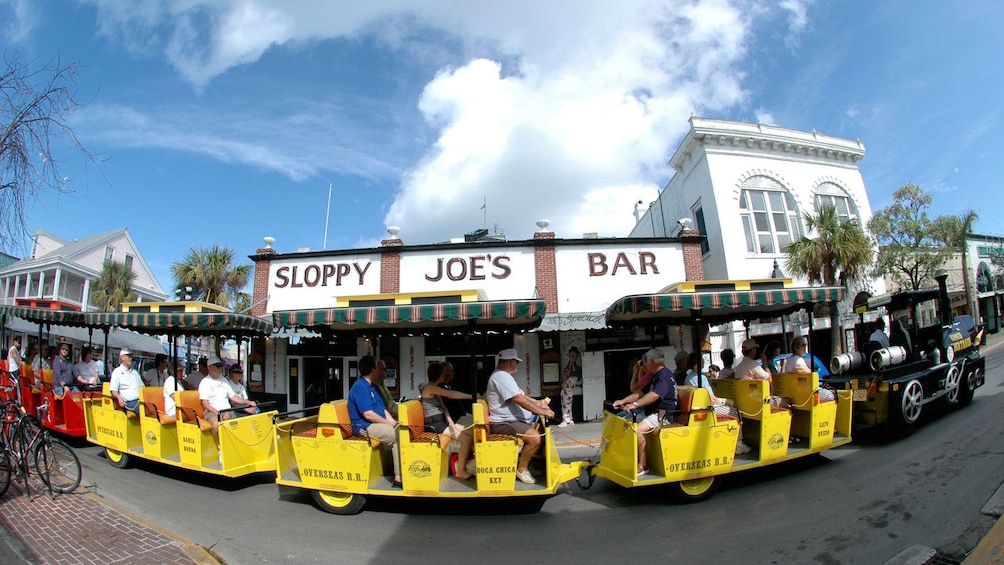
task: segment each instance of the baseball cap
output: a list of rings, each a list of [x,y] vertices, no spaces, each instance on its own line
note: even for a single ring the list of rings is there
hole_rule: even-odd
[[[522,362],[517,352],[514,348],[503,349],[499,354],[499,360],[515,360],[519,362]]]
[[[231,374],[236,373],[243,374],[243,370],[240,365],[235,365],[230,368],[230,372]]]
[[[122,348],[119,353],[120,356],[124,355],[128,355],[130,356],[132,355],[132,351],[130,349],[126,348]]]
[[[748,350],[752,350],[758,348],[758,344],[754,339],[750,338],[743,341],[740,348],[744,351]]]
[[[207,365],[218,365],[222,366],[222,362],[220,358],[215,356],[208,358]]]

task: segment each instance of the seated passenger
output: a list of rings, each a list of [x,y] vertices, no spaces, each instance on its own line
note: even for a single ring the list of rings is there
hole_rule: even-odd
[[[163,389],[164,405],[164,413],[170,417],[176,418],[176,405],[173,393],[183,391],[184,387],[180,384],[184,379],[184,368],[179,364],[175,369],[174,376],[168,376],[164,383]]]
[[[230,368],[230,380],[227,382],[231,390],[231,404],[235,404],[234,397],[244,401],[250,402],[249,396],[246,388],[242,381],[243,377],[243,370],[239,365],[235,365]],[[260,409],[255,405],[248,404],[244,409],[234,413],[234,417],[257,414],[260,413]],[[236,408],[240,406],[233,406]]]
[[[473,422],[473,418],[470,412],[471,404],[462,402],[462,401],[445,397],[441,397],[450,415],[456,423],[465,426],[470,426]],[[443,363],[444,371],[444,377],[440,387],[449,390],[453,390],[454,369],[453,364],[447,361]]]
[[[86,345],[81,351],[81,360],[77,363],[73,365],[72,374],[74,380],[78,386],[92,389],[100,386],[100,378],[97,365],[92,358],[92,348]]]
[[[633,372],[629,387],[630,392],[637,394],[639,398],[647,392],[651,382],[653,374],[646,370],[646,363],[644,359],[640,359],[633,367]],[[625,410],[618,413],[618,417],[635,419],[644,418],[645,414],[644,408],[635,408],[629,411]]]
[[[780,370],[779,364],[776,360],[779,355],[781,355],[782,349],[781,344],[777,341],[771,340],[764,347],[760,365],[772,375],[779,374]]]
[[[446,389],[441,386],[445,376],[444,365],[440,363],[433,363],[428,367],[427,374],[430,382],[419,385],[421,403],[423,408],[425,427],[439,434],[447,435],[460,443],[456,471],[456,476],[460,479],[468,479],[473,474],[467,471],[467,462],[471,454],[473,443],[473,435],[471,431],[454,422],[443,402],[444,398],[473,401],[472,395],[454,390]]]
[[[222,377],[222,361],[217,357],[212,357],[207,360],[208,375],[200,382],[198,390],[200,399],[204,412],[204,418],[211,423],[214,440],[219,448],[219,432],[218,428],[220,419],[226,420],[233,417],[233,413],[229,410],[234,407],[239,408],[243,406],[255,407],[254,401],[242,399],[232,395],[230,386]]]
[[[735,379],[752,380],[764,380],[771,381],[771,376],[769,372],[762,367],[757,355],[757,350],[758,346],[755,340],[748,339],[742,342],[741,351],[743,357],[734,370]]]
[[[614,402],[613,407],[618,408],[623,407],[628,410],[633,410],[640,407],[645,409],[646,417],[637,425],[638,459],[638,475],[647,473],[647,434],[658,427],[665,415],[676,410],[677,402],[676,384],[673,375],[665,365],[664,353],[660,349],[652,348],[645,355],[646,370],[653,375],[648,391],[643,394],[633,392],[624,398]]]
[[[120,365],[112,373],[109,388],[117,406],[123,409],[131,411],[139,416],[140,400],[140,389],[144,386],[140,375],[132,366],[132,353],[127,347],[119,351]]]
[[[387,410],[395,420],[398,419],[398,406],[389,390],[385,384],[388,373],[387,374],[386,362],[382,359],[378,359],[372,375],[372,382],[379,392]]]
[[[53,362],[53,392],[58,395],[61,395],[68,391],[80,391],[74,384],[73,369],[73,364],[69,357],[69,345],[65,343],[60,345],[59,354]]]
[[[402,489],[399,446],[397,444],[396,430],[397,422],[386,408],[374,381],[374,373],[376,369],[376,361],[373,356],[367,355],[359,359],[358,368],[361,375],[350,389],[347,405],[354,433],[361,436],[378,440],[382,448],[391,450],[394,477],[392,487],[396,489]]]
[[[168,369],[167,371],[168,362],[167,355],[158,353],[155,357],[155,365],[149,369],[144,373],[143,378],[145,385],[152,387],[162,386],[168,376]]]
[[[533,399],[520,390],[513,377],[522,361],[514,348],[508,348],[499,353],[496,370],[489,378],[486,394],[486,398],[489,410],[489,423],[497,433],[517,435],[523,438],[524,444],[516,468],[516,479],[528,484],[534,484],[535,480],[529,471],[529,463],[542,445],[542,438],[538,430],[534,427],[535,415],[553,418],[554,414],[545,401]]]
[[[875,322],[875,329],[869,338],[869,341],[877,342],[881,347],[886,348],[890,347],[890,342],[889,338],[885,332],[886,326],[884,318],[880,317]]]
[[[722,367],[719,373],[719,378],[734,378],[735,375],[733,367],[735,360],[735,354],[733,350],[728,347],[721,352],[720,356],[723,363]]]
[[[702,376],[700,371],[703,360],[700,353],[693,353],[688,359],[689,372],[685,380],[686,386],[701,387],[707,390],[712,403],[712,407],[717,415],[726,416],[737,418],[739,413],[734,407],[727,404],[724,399],[720,399],[716,396],[708,378]],[[750,452],[752,448],[745,444],[742,437],[742,430],[740,427],[738,441],[736,448],[736,454],[741,455]]]
[[[807,344],[805,338],[801,336],[797,336],[792,339],[791,345],[792,355],[784,362],[783,373],[804,374],[810,374],[813,372],[808,365],[806,358],[806,352]],[[823,387],[822,382],[819,385],[819,397],[820,401],[830,401],[834,400],[834,395],[832,391]]]

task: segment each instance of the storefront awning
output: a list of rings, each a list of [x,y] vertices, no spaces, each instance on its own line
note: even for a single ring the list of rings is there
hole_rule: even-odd
[[[474,321],[479,329],[499,327],[530,329],[539,325],[545,313],[545,304],[543,300],[509,300],[511,301],[471,302],[440,304],[366,306],[303,310],[278,311],[273,313],[273,324],[282,327],[302,327],[321,332],[397,328],[401,329],[459,327]]]
[[[777,289],[716,292],[681,292],[627,296],[614,302],[606,311],[606,323],[611,326],[625,325],[630,322],[648,320],[700,320],[712,324],[746,318],[775,317],[809,307],[816,303],[843,300],[844,287],[804,287]]]
[[[570,331],[579,330],[601,329],[606,327],[606,311],[600,311],[596,312],[546,314],[541,323],[534,331],[541,332]]]
[[[267,335],[271,333],[272,325],[268,320],[245,314],[206,312],[134,313],[108,313],[90,312],[83,314],[89,326],[98,327],[118,327],[127,328],[138,332],[157,335],[168,334],[231,336]]]

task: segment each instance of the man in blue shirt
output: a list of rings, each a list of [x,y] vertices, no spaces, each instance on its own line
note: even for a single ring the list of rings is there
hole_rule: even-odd
[[[396,440],[396,429],[397,423],[385,406],[378,388],[375,383],[376,379],[374,372],[376,365],[375,357],[366,355],[361,358],[358,366],[361,376],[351,387],[347,403],[354,434],[378,440],[384,448],[391,451],[393,461],[394,475],[392,487],[398,489],[402,488],[400,465],[400,457]]]
[[[638,453],[638,475],[642,475],[648,472],[647,466],[646,439],[647,434],[658,427],[667,413],[671,413],[676,410],[677,400],[676,384],[673,375],[665,365],[664,353],[659,348],[652,348],[644,356],[646,370],[654,375],[647,389],[637,392],[633,392],[623,399],[614,402],[612,407],[630,411],[639,408],[643,408],[646,414],[645,419],[637,425]]]

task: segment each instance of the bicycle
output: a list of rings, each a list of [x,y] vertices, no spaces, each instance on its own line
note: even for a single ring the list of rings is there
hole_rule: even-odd
[[[41,422],[48,408],[47,400],[39,408],[40,416],[27,413],[17,402],[7,402],[2,404],[3,423],[0,435],[3,450],[0,458],[0,497],[5,493],[14,478],[24,480],[26,496],[30,496],[29,476],[32,462],[35,473],[47,488],[51,497],[54,492],[63,493],[71,492],[79,486],[82,474],[80,461],[71,447],[60,439],[53,437]]]

